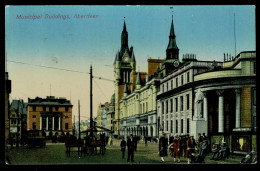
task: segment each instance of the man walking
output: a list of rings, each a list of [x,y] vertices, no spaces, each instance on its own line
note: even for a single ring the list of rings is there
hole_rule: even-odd
[[[127,162],[129,162],[131,157],[131,163],[132,162],[134,162],[134,155],[135,143],[132,135],[130,135],[130,139],[129,137],[127,141],[128,155]]]
[[[121,142],[120,145],[122,153],[122,157],[124,160],[125,155],[126,141],[124,139],[124,137],[123,137]]]
[[[180,140],[177,135],[174,137],[173,143],[174,151],[174,156],[173,154],[174,158],[174,163],[176,159],[177,156],[178,158],[178,162],[180,162]]]
[[[161,162],[164,162],[164,158],[162,157],[167,157],[167,140],[166,140],[164,132],[162,132],[162,135],[159,140],[159,155],[161,158]]]

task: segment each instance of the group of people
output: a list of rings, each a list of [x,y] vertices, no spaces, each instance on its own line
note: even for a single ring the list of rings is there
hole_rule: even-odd
[[[169,152],[171,157],[173,157],[174,162],[180,162],[180,157],[186,157],[187,159],[188,164],[193,163],[200,163],[204,162],[205,157],[208,153],[213,152],[213,156],[212,156],[211,160],[215,160],[224,159],[228,157],[229,153],[229,149],[226,143],[227,142],[223,142],[221,146],[217,144],[214,144],[212,149],[211,150],[210,143],[210,142],[207,136],[203,132],[202,136],[199,132],[197,141],[194,139],[194,135],[186,136],[179,136],[177,135],[169,137],[169,142],[166,137],[164,132],[162,132],[162,135],[159,140],[159,151],[158,153],[161,159],[161,162],[165,162],[163,158],[168,156],[168,150]],[[127,150],[128,153],[127,158],[127,162],[132,161],[130,162],[134,162],[134,153],[137,149],[137,137],[133,137],[133,135],[130,135],[127,139],[126,141],[124,137],[123,136],[121,143],[120,143],[122,154],[122,158],[125,158],[125,151]]]
[[[216,143],[214,144],[212,149],[213,155],[211,159],[209,160],[216,160],[214,161],[222,159],[225,160],[227,157],[228,159],[229,153],[229,149],[226,143],[227,142],[222,142],[221,147],[220,145]]]
[[[161,158],[161,162],[165,162],[163,158],[167,156],[167,151],[169,147],[170,152],[170,154],[173,158],[175,163],[177,157],[179,163],[180,161],[180,157],[182,156],[187,158],[188,162],[188,164],[193,161],[195,150],[199,150],[199,157],[202,158],[207,154],[207,152],[209,144],[208,139],[205,134],[201,135],[202,134],[199,134],[197,142],[196,140],[195,142],[194,135],[183,137],[176,136],[172,137],[172,135],[169,139],[169,146],[168,145],[168,141],[163,132],[162,135],[159,140],[159,155]]]
[[[127,162],[130,162],[131,159],[131,162],[134,162],[134,151],[137,151],[137,143],[138,141],[136,136],[130,135],[127,139],[127,140],[126,142],[124,137],[122,137],[122,140],[120,144],[121,149],[122,153],[122,157],[124,160],[125,156],[125,151],[127,147],[128,154],[127,158]]]

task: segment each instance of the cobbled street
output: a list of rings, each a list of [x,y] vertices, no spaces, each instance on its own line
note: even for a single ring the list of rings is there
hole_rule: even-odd
[[[10,147],[7,152],[6,156],[9,160],[9,164],[14,165],[34,165],[41,164],[39,165],[58,164],[127,164],[127,151],[124,159],[122,159],[122,154],[120,148],[120,140],[114,139],[113,141],[113,145],[109,146],[109,145],[105,148],[107,149],[104,155],[99,154],[99,148],[98,150],[98,154],[94,155],[83,155],[79,157],[77,152],[72,152],[70,156],[66,156],[66,149],[64,143],[58,143],[54,144],[50,143],[47,143],[45,148],[36,147],[32,148],[28,148],[27,146],[10,149]],[[131,164],[162,164],[160,160],[158,153],[158,143],[148,142],[147,146],[141,141],[137,145],[137,150],[134,154],[134,163],[128,163]],[[212,153],[211,153],[206,156],[205,160],[205,164],[239,164],[243,156],[231,155],[228,159],[219,161],[210,160]],[[181,157],[181,163],[175,163],[172,157],[168,153],[168,157],[164,158],[165,162],[164,164],[187,164],[187,160],[185,157]]]

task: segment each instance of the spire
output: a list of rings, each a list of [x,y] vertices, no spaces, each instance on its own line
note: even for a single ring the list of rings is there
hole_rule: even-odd
[[[178,59],[179,57],[179,50],[177,46],[175,33],[174,30],[173,19],[173,15],[172,17],[171,27],[170,30],[169,41],[166,52],[166,59]]]
[[[170,28],[169,43],[167,49],[178,49],[176,42],[176,39],[174,38],[176,38],[174,30],[173,19],[173,15],[172,17],[171,28]]]
[[[127,33],[125,21],[125,16],[124,19],[124,24],[123,29],[123,33]]]
[[[135,57],[134,52],[132,47],[130,48],[132,49],[131,56],[131,62],[135,62]]]
[[[136,85],[141,85],[140,72],[138,72],[137,78]]]
[[[128,53],[129,52],[128,41],[128,33],[126,29],[125,18],[124,16],[124,21],[123,30],[121,36],[121,46],[120,55],[121,57],[124,53],[126,49]]]

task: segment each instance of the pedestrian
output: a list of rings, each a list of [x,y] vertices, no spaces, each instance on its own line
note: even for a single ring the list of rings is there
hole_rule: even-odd
[[[129,162],[131,158],[131,163],[132,162],[134,162],[134,155],[135,143],[133,137],[133,136],[131,133],[130,138],[129,137],[127,141],[128,155],[127,162]]]
[[[164,132],[162,132],[162,135],[159,140],[159,155],[161,158],[161,162],[165,162],[163,157],[167,157],[167,140],[166,140]]]
[[[196,144],[195,142],[194,135],[192,135],[188,138],[187,143],[186,156],[188,160],[188,164],[190,164],[191,160],[191,155],[195,152],[195,148]]]
[[[145,146],[149,145],[147,143],[147,137],[145,135],[144,139],[145,137]]]
[[[180,140],[177,135],[174,137],[173,143],[174,153],[173,155],[174,159],[174,163],[176,161],[176,157],[178,157],[178,162],[180,162]]]
[[[203,140],[203,136],[202,138],[201,133],[198,133],[197,145],[200,151],[201,147]]]
[[[219,144],[215,143],[213,146],[212,150],[213,154],[212,158],[209,160],[217,160],[218,156],[218,152],[220,151],[220,147]]]
[[[223,159],[224,160],[228,157],[229,153],[229,149],[226,143],[227,142],[223,142],[218,153],[217,158],[218,159]]]
[[[124,160],[125,155],[126,143],[125,139],[124,138],[123,136],[120,144],[120,145],[122,153],[122,157]]]
[[[133,137],[134,143],[134,150],[137,151],[137,137],[135,136]]]

